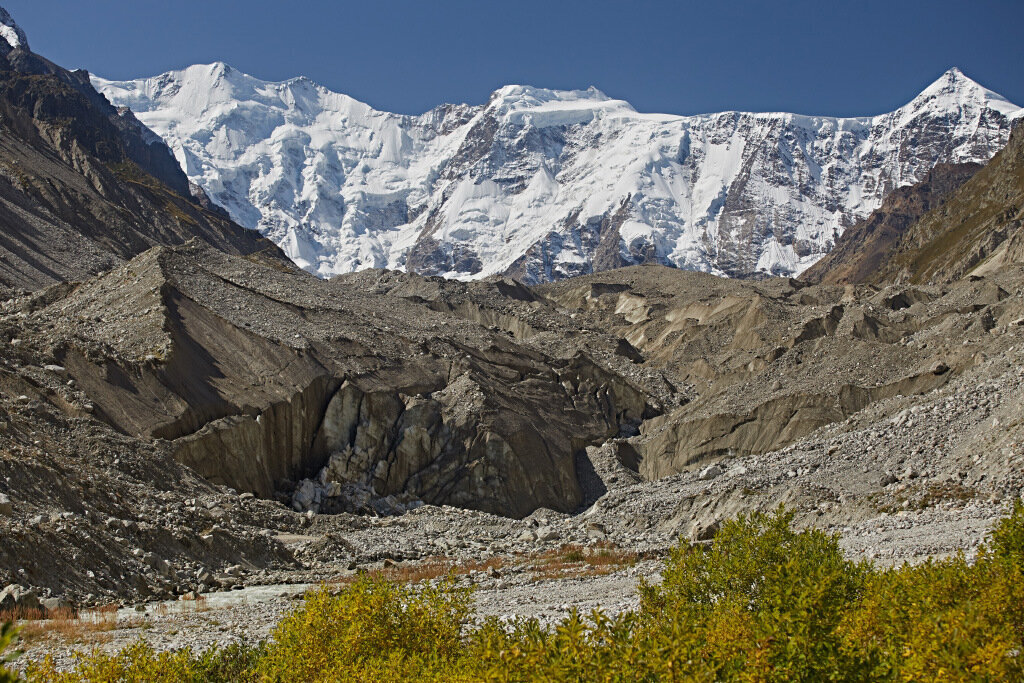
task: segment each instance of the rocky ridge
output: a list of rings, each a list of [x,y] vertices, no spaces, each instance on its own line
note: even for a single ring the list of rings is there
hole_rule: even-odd
[[[982,264],[979,274],[995,271],[1004,266],[1024,261],[1021,206],[1024,199],[1024,128],[1017,126],[1004,149],[981,171],[972,166],[938,167],[920,184],[894,192],[870,218],[844,234],[831,254],[805,273],[801,278],[815,282],[864,282],[879,284],[895,281],[912,282],[949,282],[966,275]]]
[[[873,275],[870,281],[948,282],[972,274],[983,275],[1024,262],[1024,127],[1017,126],[1004,149],[943,204],[932,210],[913,225],[895,246],[889,257]]]
[[[0,290],[32,290],[66,280],[80,280],[111,268],[157,244],[180,244],[191,239],[200,239],[230,253],[249,255],[285,267],[294,267],[273,243],[231,222],[197,190],[197,196],[165,145],[126,110],[117,110],[91,86],[87,73],[68,71],[29,51],[27,41],[10,41],[0,43],[0,227]]]
[[[826,282],[830,284],[862,283],[870,279],[891,255],[892,250],[907,230],[926,213],[943,202],[982,166],[975,164],[947,165],[941,164],[934,167],[920,183],[894,190],[868,218],[847,229],[839,239],[831,252],[802,274],[800,278],[809,282]]]

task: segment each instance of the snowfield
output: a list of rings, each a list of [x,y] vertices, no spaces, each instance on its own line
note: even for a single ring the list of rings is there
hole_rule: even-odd
[[[654,261],[683,268],[741,277],[757,273],[798,274],[828,252],[843,229],[871,212],[892,188],[917,182],[938,162],[985,162],[1002,147],[1022,109],[952,69],[898,111],[873,117],[841,118],[775,113],[727,112],[695,116],[645,114],[596,90],[558,91],[515,85],[498,89],[483,106],[444,105],[417,117],[385,113],[303,78],[266,83],[218,62],[133,81],[92,81],[116,105],[128,107],[172,148],[185,173],[240,224],[263,232],[304,268],[323,276],[377,266],[464,279],[506,272],[528,282],[546,281],[612,267]]]

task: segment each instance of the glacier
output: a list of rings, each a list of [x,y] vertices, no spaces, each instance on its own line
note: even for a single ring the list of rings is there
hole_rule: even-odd
[[[146,79],[114,81],[93,76],[93,85],[117,106],[125,106],[169,145],[189,179],[238,222],[269,237],[303,268],[323,277],[368,268],[389,268],[464,279],[506,274],[531,284],[627,265],[651,262],[735,277],[799,274],[830,250],[844,229],[873,211],[891,189],[919,181],[936,163],[986,162],[1004,145],[1022,109],[952,68],[897,111],[876,116],[846,118],[778,113],[727,112],[690,116],[642,113],[594,88],[566,92],[512,84],[495,91],[484,105],[443,105],[418,116],[388,114],[301,77],[281,82],[265,82],[222,63],[193,66]]]

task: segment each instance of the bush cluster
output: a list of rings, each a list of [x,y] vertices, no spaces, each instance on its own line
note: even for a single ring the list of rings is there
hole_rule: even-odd
[[[4,662],[8,662],[16,656],[17,652],[7,652],[14,643],[16,639],[16,630],[11,623],[0,624],[0,683],[15,683],[17,677],[3,666]]]
[[[79,658],[76,670],[61,674],[50,660],[29,668],[31,681],[750,681],[1022,681],[1024,674],[1024,510],[1019,504],[995,529],[990,542],[971,563],[962,556],[885,570],[844,559],[836,537],[817,530],[795,531],[787,511],[741,517],[725,524],[710,547],[679,544],[668,557],[661,585],[640,585],[640,610],[611,618],[597,611],[585,617],[575,612],[550,629],[533,619],[473,621],[470,593],[446,581],[435,587],[415,587],[368,576],[335,595],[321,588],[279,623],[268,642],[257,645],[157,653],[142,641],[112,656],[96,653]]]

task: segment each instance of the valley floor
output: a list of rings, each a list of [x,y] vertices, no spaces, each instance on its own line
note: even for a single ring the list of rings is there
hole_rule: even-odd
[[[316,589],[319,584],[300,582],[247,586],[243,588],[211,593],[196,600],[165,601],[123,607],[114,612],[95,611],[83,614],[79,619],[27,622],[19,669],[50,654],[62,669],[73,665],[75,653],[99,649],[113,653],[142,638],[158,651],[189,647],[199,651],[213,644],[252,643],[269,638],[278,621],[295,607],[306,591]],[[376,562],[361,568],[399,579],[435,576],[439,568],[459,571],[459,585],[473,585],[477,617],[534,617],[546,624],[556,623],[575,608],[585,615],[597,608],[610,615],[639,607],[636,589],[639,580],[658,583],[663,562],[656,558],[634,560],[633,553],[625,553],[602,565],[577,560],[572,547],[535,552],[528,555],[494,556],[482,563],[498,570],[472,569],[474,561],[447,564],[429,560],[398,563]],[[1003,510],[997,504],[985,502],[967,506],[884,514],[843,529],[843,546],[850,558],[869,558],[881,565],[962,551],[969,554],[978,546]],[[324,584],[335,590],[356,574],[344,564],[321,566],[319,574],[335,576]]]
[[[1024,346],[1014,344],[945,388],[923,397],[899,397],[877,403],[843,423],[829,426],[779,452],[729,459],[716,471],[686,472],[653,482],[643,481],[608,454],[607,447],[589,449],[598,500],[574,516],[541,509],[522,521],[448,507],[425,506],[400,516],[374,518],[352,515],[303,515],[297,532],[273,532],[304,568],[292,570],[236,570],[217,577],[223,589],[192,599],[142,604],[78,620],[31,623],[21,667],[50,653],[66,666],[75,650],[96,647],[115,650],[142,637],[157,649],[260,641],[308,588],[321,583],[339,587],[363,570],[400,580],[432,580],[452,570],[462,585],[474,584],[477,615],[530,616],[551,624],[573,608],[614,612],[635,608],[638,580],[658,581],[662,558],[677,538],[706,543],[722,520],[755,509],[770,509],[782,503],[796,512],[796,523],[839,533],[847,556],[886,566],[963,552],[970,557],[1014,497],[1020,496],[1024,448],[1018,440],[988,444],[999,457],[980,458],[972,433],[990,424],[1021,425],[1024,408],[1016,398],[1024,394]],[[262,509],[275,504],[249,498],[234,505]],[[1012,440],[1016,432],[1011,429],[999,433]]]

